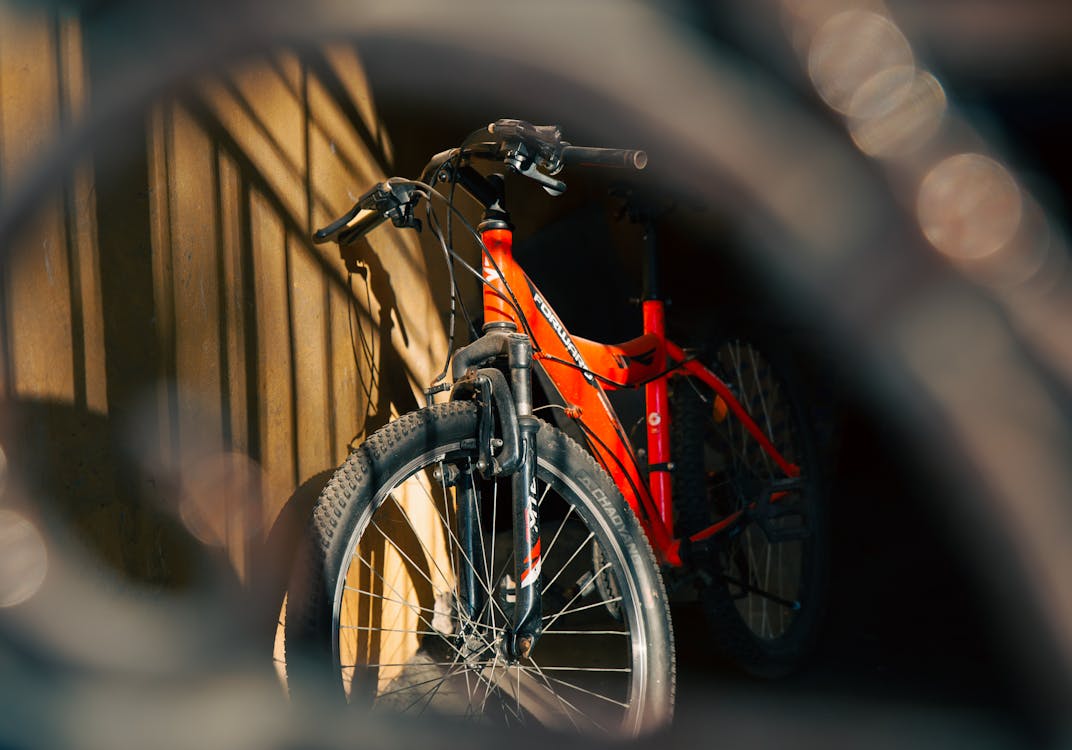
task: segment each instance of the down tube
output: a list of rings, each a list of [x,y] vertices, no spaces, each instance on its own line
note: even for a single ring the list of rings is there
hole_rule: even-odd
[[[534,343],[534,363],[540,367],[564,404],[573,409],[598,460],[608,472],[643,525],[657,553],[663,561],[673,565],[680,565],[678,550],[642,477],[629,441],[602,388],[584,363],[576,344],[548,302],[525,275],[512,256],[512,233],[507,229],[484,230],[482,238],[488,251],[483,258],[483,274],[487,283],[483,294],[485,327],[507,324],[530,333]]]
[[[671,537],[669,527],[665,525],[638,467],[630,442],[604,392],[598,384],[586,381],[578,370],[540,356],[540,366],[565,403],[580,410],[576,418],[582,424],[585,437],[597,459],[607,471],[641,522],[657,554],[663,562],[673,565],[681,565],[678,546]],[[533,328],[539,338],[539,327],[533,324]]]

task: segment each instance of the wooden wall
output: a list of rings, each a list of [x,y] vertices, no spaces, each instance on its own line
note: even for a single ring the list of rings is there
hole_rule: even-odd
[[[417,404],[418,395],[441,365],[446,345],[424,254],[412,233],[378,229],[346,268],[337,247],[311,245],[310,231],[343,211],[391,166],[391,143],[382,129],[355,49],[338,47],[300,53],[280,50],[193,83],[166,98],[72,171],[0,267],[0,397],[4,398],[1,443],[25,492],[50,515],[74,526],[83,545],[105,569],[157,586],[185,586],[199,577],[206,548],[229,563],[238,580],[248,580],[270,556],[281,518],[300,518],[326,475],[367,431]],[[97,61],[105,52],[97,29],[60,14],[24,16],[0,3],[0,200],[17,190],[65,126],[77,124],[103,96]]]

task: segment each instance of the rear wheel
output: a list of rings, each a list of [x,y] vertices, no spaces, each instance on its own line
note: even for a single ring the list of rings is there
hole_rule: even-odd
[[[630,736],[665,725],[672,712],[674,661],[666,596],[654,559],[636,520],[609,479],[586,452],[559,431],[543,424],[537,435],[537,489],[541,511],[543,632],[529,658],[507,660],[503,644],[513,600],[510,480],[483,481],[474,473],[478,510],[473,544],[466,551],[459,513],[459,481],[475,464],[476,407],[456,402],[409,414],[371,436],[340,468],[320,498],[314,514],[308,556],[291,586],[286,625],[288,672],[293,672],[292,691],[301,691],[303,674],[318,673],[351,702],[408,715],[439,714],[507,725],[536,723],[562,729]],[[467,608],[463,580],[475,581],[477,608]]]
[[[729,386],[743,407],[786,460],[800,468],[799,482],[778,488],[777,484],[788,478],[733,414],[720,413],[711,390],[697,379],[676,379],[672,395],[673,454],[675,459],[674,488],[678,533],[688,537],[737,512],[743,512],[741,524],[707,542],[697,543],[696,563],[701,567],[700,601],[713,632],[713,645],[728,659],[755,676],[776,677],[792,672],[816,644],[826,597],[827,575],[827,538],[826,501],[814,437],[795,388],[785,369],[777,370],[770,357],[751,342],[740,339],[727,339],[714,346],[706,357],[708,366]],[[758,503],[764,494],[771,500],[766,518],[761,520]]]

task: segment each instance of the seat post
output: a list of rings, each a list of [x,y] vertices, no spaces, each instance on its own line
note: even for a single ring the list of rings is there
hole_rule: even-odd
[[[673,528],[672,503],[669,408],[667,379],[661,377],[645,385],[646,425],[648,453],[648,475],[649,487],[653,501],[662,521],[666,528]],[[655,334],[659,340],[656,356],[662,368],[666,363],[665,338],[665,303],[661,297],[658,246],[654,219],[649,216],[644,219],[644,249],[642,301],[643,329],[645,334]]]
[[[645,219],[643,227],[644,255],[642,270],[642,301],[661,300],[660,275],[657,234],[654,220],[649,217]]]

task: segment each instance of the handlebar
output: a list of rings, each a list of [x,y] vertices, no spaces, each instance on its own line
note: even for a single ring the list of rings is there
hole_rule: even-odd
[[[441,175],[443,168],[453,161],[454,180],[461,171],[477,174],[468,166],[469,160],[478,159],[503,162],[509,170],[538,182],[552,195],[558,195],[566,189],[566,184],[553,177],[566,165],[642,170],[648,165],[645,151],[629,149],[615,149],[574,146],[563,140],[560,129],[554,125],[538,126],[516,119],[501,119],[471,134],[459,148],[437,154],[422,171],[421,181],[431,184],[437,179],[452,179]],[[318,244],[333,241],[344,243],[354,241],[389,219],[397,226],[420,228],[420,223],[413,215],[413,209],[421,194],[413,182],[393,178],[375,186],[361,197],[347,213],[314,233],[313,240]],[[369,210],[369,214],[352,223],[362,210]],[[481,195],[473,194],[480,201]]]
[[[567,145],[562,150],[562,163],[583,166],[590,166],[633,169],[639,171],[644,169],[647,164],[647,153],[641,150],[596,148]]]

